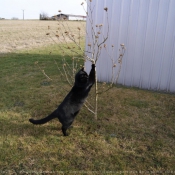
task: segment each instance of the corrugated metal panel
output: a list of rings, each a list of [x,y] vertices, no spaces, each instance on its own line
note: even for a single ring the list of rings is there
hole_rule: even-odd
[[[104,7],[108,7],[109,25],[110,30],[109,37],[106,43],[111,54],[112,52],[111,47],[112,43],[115,47],[114,57],[118,57],[119,53],[119,47],[121,43],[124,43],[127,49],[123,59],[122,68],[118,82],[120,84],[154,90],[159,90],[175,92],[175,16],[175,0],[94,0],[88,4],[93,8],[92,16],[94,25],[97,24],[103,24],[103,33],[106,34],[107,30],[107,22]],[[97,63],[98,75],[98,80],[101,81],[109,82],[111,78],[111,63],[106,52],[102,51],[101,57]],[[87,28],[88,34],[86,38],[86,44],[92,42],[91,35],[92,28],[90,23],[87,18]],[[90,69],[89,62],[85,65]],[[85,49],[89,49],[87,45]]]

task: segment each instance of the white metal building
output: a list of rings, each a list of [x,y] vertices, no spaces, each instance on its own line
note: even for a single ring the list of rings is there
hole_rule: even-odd
[[[123,85],[137,87],[145,89],[166,91],[169,92],[175,92],[175,0],[91,0],[90,5],[94,8],[93,15],[93,20],[94,24],[103,24],[103,32],[105,36],[107,29],[106,13],[103,7],[108,7],[109,24],[110,30],[109,37],[105,45],[109,46],[114,45],[116,49],[114,57],[118,57],[120,44],[124,43],[126,47],[126,52],[123,60],[122,67],[118,83]],[[98,80],[104,82],[109,82],[111,78],[111,64],[106,53],[107,52],[102,52],[100,59],[97,63],[98,75]],[[87,30],[90,36],[91,31],[91,24],[87,18]],[[86,48],[88,48],[87,43],[91,42],[91,38],[87,36],[86,44]],[[90,68],[90,63],[86,64],[88,71]],[[111,47],[107,48],[110,50]]]

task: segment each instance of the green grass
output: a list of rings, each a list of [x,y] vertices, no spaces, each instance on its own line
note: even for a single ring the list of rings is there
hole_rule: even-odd
[[[81,174],[96,174],[115,173],[128,174],[128,172],[134,171],[153,172],[175,171],[175,96],[172,94],[165,94],[156,92],[152,92],[131,88],[122,87],[114,88],[99,97],[99,112],[97,122],[94,118],[93,115],[83,108],[75,121],[68,137],[63,137],[60,129],[61,125],[56,119],[42,126],[34,126],[28,122],[29,117],[40,118],[44,117],[54,110],[64,97],[65,93],[59,86],[66,86],[64,82],[60,81],[60,75],[54,60],[60,65],[62,64],[62,58],[61,54],[56,47],[53,45],[46,48],[4,55],[0,55],[0,157],[0,174],[21,173],[35,173],[41,174],[42,171],[58,174],[64,173]],[[48,74],[52,81],[48,80],[34,63],[38,60],[38,65]],[[49,53],[51,49],[52,54]]]

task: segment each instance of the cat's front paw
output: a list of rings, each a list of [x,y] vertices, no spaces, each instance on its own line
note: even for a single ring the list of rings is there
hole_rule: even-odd
[[[92,68],[95,68],[97,66],[94,64],[92,64]]]

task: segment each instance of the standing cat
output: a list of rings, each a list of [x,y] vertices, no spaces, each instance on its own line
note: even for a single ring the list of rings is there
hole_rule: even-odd
[[[90,90],[92,86],[95,82],[95,64],[92,64],[92,67],[89,76],[88,75],[84,70],[84,68],[81,69],[75,76],[75,81],[74,85],[71,90],[60,105],[59,104],[58,108],[54,111],[48,116],[44,118],[39,120],[29,119],[30,122],[34,124],[43,124],[57,117],[62,124],[62,131],[65,137],[66,136],[67,136],[66,130],[70,127],[73,122],[75,117],[79,112],[87,97]]]

